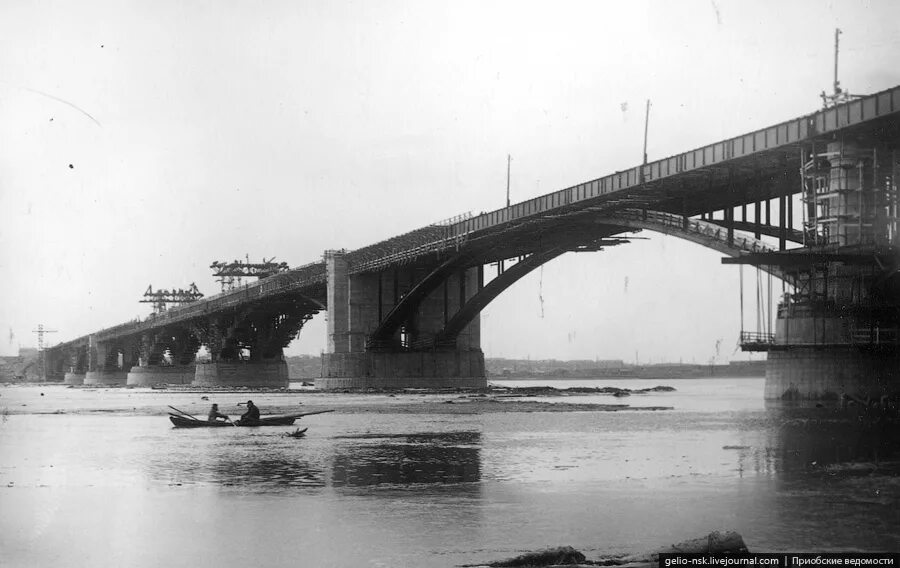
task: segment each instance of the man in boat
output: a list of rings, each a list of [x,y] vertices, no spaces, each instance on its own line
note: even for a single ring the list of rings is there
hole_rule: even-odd
[[[251,400],[247,400],[247,411],[242,415],[240,420],[242,424],[255,424],[259,422],[260,417],[260,413],[258,408],[254,404]]]
[[[222,421],[230,421],[230,419],[227,415],[220,413],[218,409],[218,406],[215,402],[211,407],[211,408],[208,414],[208,422],[215,422],[220,420],[218,419],[222,419]]]

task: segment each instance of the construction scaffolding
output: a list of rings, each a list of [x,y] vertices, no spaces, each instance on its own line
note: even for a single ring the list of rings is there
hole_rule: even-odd
[[[154,291],[151,284],[146,290],[140,303],[149,303],[153,304],[153,315],[158,315],[166,311],[169,304],[181,305],[199,300],[204,296],[198,289],[195,283],[191,283],[188,289],[174,289],[170,290],[162,289]]]
[[[268,260],[264,258],[261,263],[251,263],[247,255],[244,261],[236,260],[229,262],[214,261],[210,266],[221,287],[222,292],[231,290],[242,285],[244,278],[254,278],[263,279],[290,270],[286,262],[275,263],[275,256]]]
[[[817,151],[814,145],[802,168],[805,246],[832,245],[840,247],[851,245],[896,245],[898,224],[898,198],[896,182],[898,178],[898,164],[896,150],[878,152],[876,148],[862,149],[850,144],[831,141],[823,151]]]

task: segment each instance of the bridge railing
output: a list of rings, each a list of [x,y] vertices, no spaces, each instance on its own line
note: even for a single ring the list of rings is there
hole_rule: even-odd
[[[769,351],[775,344],[775,333],[761,332],[741,331],[740,336],[740,344],[742,351]]]
[[[373,245],[352,251],[348,255],[351,273],[358,273],[377,270],[387,266],[400,265],[410,262],[424,255],[439,253],[449,249],[457,248],[464,242],[465,236],[450,236],[449,228],[453,225],[443,225],[433,224],[421,228]]]
[[[583,183],[461,221],[450,227],[451,236],[466,235],[520,219],[549,212],[583,202],[600,202],[616,193],[626,190],[637,194],[646,186],[654,185],[663,180],[677,175],[724,166],[726,162],[759,155],[766,152],[780,151],[829,133],[900,112],[900,86],[732,138]]]
[[[683,216],[664,212],[652,211],[646,211],[635,209],[624,209],[616,212],[614,218],[618,218],[641,221],[649,221],[653,224],[695,234],[728,246],[728,229],[715,223],[689,217],[686,224]],[[746,233],[739,231],[733,231],[731,246],[739,248],[746,252],[773,252],[775,248],[760,240]]]
[[[887,346],[894,346],[900,344],[900,330],[896,327],[885,327],[877,325],[852,325],[849,330],[850,339],[853,344],[860,346],[870,346],[874,347]]]

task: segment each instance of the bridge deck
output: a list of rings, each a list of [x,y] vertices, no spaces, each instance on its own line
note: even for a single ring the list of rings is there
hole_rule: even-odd
[[[801,188],[800,169],[802,162],[801,146],[824,145],[837,131],[877,138],[886,132],[900,130],[900,85],[869,96],[693,150],[599,178],[460,221],[444,228],[443,238],[418,241],[403,249],[352,265],[351,272],[377,270],[450,248],[459,248],[465,241],[540,219],[589,211],[608,213],[623,208],[641,207],[689,216],[798,192]]]

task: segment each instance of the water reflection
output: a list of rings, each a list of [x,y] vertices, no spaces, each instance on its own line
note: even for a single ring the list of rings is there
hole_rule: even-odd
[[[304,441],[283,437],[280,432],[250,431],[236,429],[185,430],[171,429],[156,441],[163,447],[145,447],[141,456],[146,474],[150,479],[170,486],[211,484],[225,487],[240,486],[255,490],[278,490],[294,487],[321,487],[327,484],[323,457],[315,446],[305,445]]]
[[[325,487],[325,470],[319,464],[313,464],[306,460],[288,459],[273,457],[267,457],[256,461],[220,460],[217,468],[211,477],[211,482],[226,486],[245,486],[250,485],[259,488],[270,487]]]
[[[769,437],[766,452],[774,455],[778,471],[788,478],[801,473],[814,472],[826,467],[843,464],[847,470],[852,470],[851,464],[868,463],[874,464],[897,459],[900,455],[900,426],[895,412],[859,405],[842,408],[838,405],[798,406],[785,403],[768,404],[767,413],[771,423],[768,429]]]
[[[453,484],[478,482],[481,478],[481,434],[477,432],[430,433],[400,434],[368,434],[330,438],[296,440],[278,435],[257,435],[247,436],[187,433],[182,443],[171,446],[171,452],[157,454],[147,459],[146,470],[150,478],[168,485],[212,484],[225,487],[239,487],[254,490],[281,490],[286,488],[363,487],[386,485]]]
[[[450,432],[446,433],[419,433],[403,435],[367,435],[339,437],[343,442],[337,449],[332,468],[332,483],[336,486],[362,487],[375,485],[450,484],[479,482],[481,478],[481,432]]]

